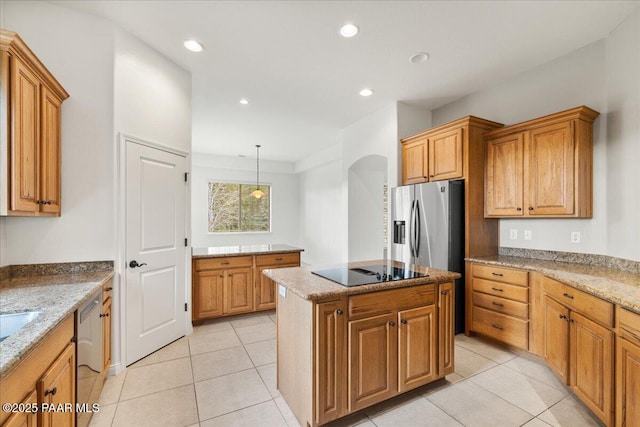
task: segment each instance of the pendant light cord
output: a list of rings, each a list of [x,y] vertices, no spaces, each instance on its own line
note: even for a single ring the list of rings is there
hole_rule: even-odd
[[[257,153],[257,169],[256,186],[256,190],[259,190],[259,148],[261,147],[260,145],[256,145]]]

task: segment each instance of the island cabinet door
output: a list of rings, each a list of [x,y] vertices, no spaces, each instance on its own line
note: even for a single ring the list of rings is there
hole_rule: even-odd
[[[454,290],[453,283],[443,283],[438,286],[438,353],[438,376],[444,376],[454,372],[454,338],[455,334],[454,327]]]
[[[398,388],[401,393],[432,381],[437,377],[436,330],[436,314],[435,305],[400,311],[398,315],[399,329],[398,336],[399,378]]]
[[[238,268],[238,269],[227,270],[224,285],[223,297],[224,303],[224,314],[241,313],[249,311],[253,311],[254,301],[252,268]]]
[[[616,427],[634,427],[640,426],[640,345],[635,345],[631,342],[618,336],[617,341],[616,358],[616,388]],[[640,336],[639,339],[629,338],[640,344]]]
[[[397,392],[397,383],[398,379],[397,370],[397,342],[398,328],[396,324],[397,320],[397,312],[386,315],[377,316],[349,322],[349,374],[350,412],[356,411],[394,396]]]
[[[544,307],[544,336],[543,357],[548,366],[569,386],[569,324],[568,320],[570,314],[568,309],[547,296],[545,296]]]
[[[193,297],[194,301],[194,305],[193,320],[216,316],[223,315],[223,296],[224,270],[207,270],[194,273],[194,293]]]
[[[315,368],[316,378],[315,390],[316,400],[316,424],[323,424],[347,414],[348,398],[346,375],[347,368],[346,315],[346,300],[338,300],[316,304],[315,316],[316,342],[317,356]]]
[[[38,412],[14,412],[7,420],[3,425],[3,427],[37,427],[37,416]],[[21,403],[22,404],[28,407],[35,407],[37,404],[37,395],[35,389],[25,397]]]
[[[51,407],[64,407],[64,404],[70,404],[75,406],[75,391],[76,380],[75,373],[76,369],[75,358],[75,343],[70,343],[56,360],[49,368],[37,383],[39,401]],[[41,411],[38,425],[42,427],[75,426],[75,411]]]

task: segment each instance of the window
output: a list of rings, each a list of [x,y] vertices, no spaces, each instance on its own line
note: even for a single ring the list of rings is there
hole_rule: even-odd
[[[209,182],[208,187],[208,231],[213,233],[224,232],[270,232],[270,198],[271,194],[269,185],[259,185],[260,190],[265,193],[261,199],[257,199],[250,194],[256,189],[256,184]]]

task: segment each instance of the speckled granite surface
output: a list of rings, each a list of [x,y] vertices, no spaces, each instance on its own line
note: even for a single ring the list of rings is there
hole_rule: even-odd
[[[277,244],[266,244],[262,245],[252,245],[230,246],[199,248],[192,248],[192,258],[207,258],[231,256],[244,255],[258,255],[276,253],[301,252],[305,250],[303,249],[287,245]]]
[[[595,295],[605,300],[615,303],[640,314],[640,276],[636,273],[599,265],[589,265],[548,260],[498,255],[499,256],[468,258],[467,261],[510,267],[539,272],[546,276],[559,281],[568,285]]]
[[[306,266],[265,270],[263,273],[279,284],[285,287],[291,292],[307,300],[316,300],[336,296],[356,294],[423,284],[450,281],[459,278],[461,274],[425,267],[412,265],[411,268],[429,276],[420,278],[378,283],[366,285],[347,287],[313,274],[311,271],[339,267],[347,265],[351,268],[356,267],[364,267],[368,265],[379,265],[385,262],[381,260],[375,260],[338,265],[315,267]],[[401,263],[394,263],[399,267],[404,265]]]
[[[108,281],[113,275],[113,266],[110,271],[95,271],[72,274],[60,274],[24,276],[8,278],[0,281],[0,313],[13,313],[27,311],[40,311],[39,316],[0,343],[0,377],[10,372],[17,363],[43,340],[47,333],[51,331],[57,324],[75,311]]]
[[[114,265],[113,261],[97,261],[93,262],[81,262],[59,263],[35,264],[13,265],[9,266],[9,277],[14,278],[27,276],[67,274],[74,274],[92,272],[98,272],[113,271]]]

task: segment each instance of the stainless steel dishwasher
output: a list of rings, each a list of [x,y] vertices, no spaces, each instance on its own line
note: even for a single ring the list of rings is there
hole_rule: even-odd
[[[76,412],[76,426],[81,427],[87,426],[91,417],[91,404],[97,403],[103,386],[104,379],[102,375],[103,365],[102,312],[102,288],[92,296],[88,302],[77,311],[76,320],[76,363],[77,367],[76,376],[76,408],[84,408]]]

